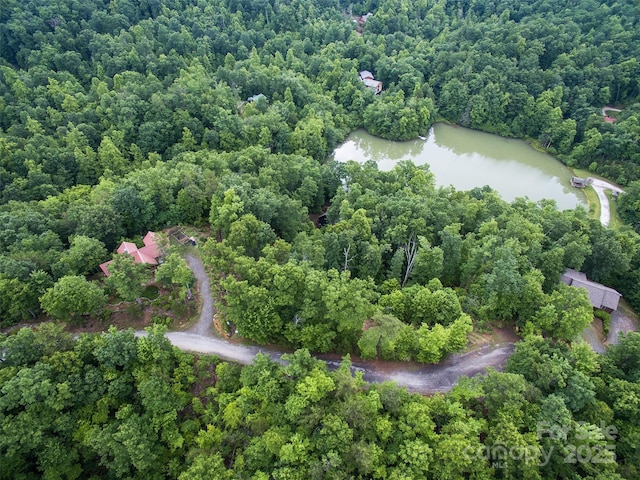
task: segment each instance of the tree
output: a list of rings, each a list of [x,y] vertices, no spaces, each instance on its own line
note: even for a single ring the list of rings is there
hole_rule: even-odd
[[[556,394],[563,400],[567,408],[573,412],[581,411],[586,407],[593,404],[595,397],[595,386],[589,375],[593,372],[592,367],[585,368],[585,363],[581,360],[582,354],[578,351],[574,352],[567,346],[536,335],[531,335],[516,346],[516,351],[509,360],[507,367],[507,371],[520,374],[528,381],[540,390],[545,395]]]
[[[132,236],[139,234],[148,230],[154,222],[154,218],[157,212],[154,204],[147,199],[143,198],[138,190],[132,186],[123,186],[114,190],[111,195],[110,204],[114,211],[118,213],[120,217],[127,236]]]
[[[143,291],[144,285],[150,278],[150,273],[147,265],[142,263],[137,263],[132,255],[126,254],[114,254],[112,264],[111,262],[108,267],[110,275],[106,278],[106,283],[108,287],[116,292],[125,301],[132,301],[141,296]]]
[[[429,295],[426,302],[423,306],[422,316],[425,322],[431,325],[436,324],[441,324],[446,327],[451,324],[461,316],[462,310],[459,300],[455,292],[449,288],[437,289]]]
[[[587,273],[588,277],[594,281],[607,284],[612,281],[614,277],[629,270],[631,260],[638,248],[637,236],[629,234],[632,232],[619,232],[597,225],[592,231],[590,235],[592,244],[591,254],[586,257],[583,271]]]
[[[88,205],[81,203],[75,203],[70,206],[68,213],[68,219],[72,226],[76,235],[80,235],[97,239],[103,242],[108,251],[114,249],[120,240],[125,234],[120,215],[109,205],[105,203],[101,203],[93,205]]]
[[[171,285],[172,289],[176,285],[189,289],[194,280],[194,275],[184,259],[178,253],[170,253],[165,259],[163,263],[156,268],[155,276],[155,280],[165,285]]]
[[[327,154],[327,142],[323,134],[325,128],[323,120],[315,116],[315,112],[312,112],[308,117],[298,123],[291,137],[291,144],[294,152],[308,155],[317,160],[325,158]]]
[[[498,257],[495,262],[492,271],[484,276],[485,292],[488,298],[487,305],[491,313],[500,319],[505,320],[513,317],[518,307],[524,284],[522,277],[518,270],[516,254],[510,247],[505,246],[497,249],[496,256]]]
[[[463,314],[451,324],[449,328],[449,336],[445,345],[445,351],[448,353],[454,353],[462,351],[467,347],[468,341],[468,334],[472,332],[473,328],[471,317],[467,314]]]
[[[33,365],[43,357],[52,355],[56,352],[61,352],[69,350],[73,347],[73,339],[70,333],[64,331],[64,326],[48,322],[40,325],[37,330],[29,328],[22,328],[14,335],[9,336],[1,340],[0,344],[6,353],[6,357],[0,365],[3,367],[14,366],[26,366]]]
[[[244,203],[236,193],[234,189],[228,189],[224,194],[224,198],[222,202],[214,195],[212,199],[210,214],[210,221],[211,225],[218,233],[221,239],[228,236],[232,223],[238,219],[244,208]]]
[[[570,287],[561,283],[549,298],[550,304],[555,310],[555,320],[542,332],[551,337],[568,341],[572,340],[590,324],[593,319],[593,310],[587,293],[585,289]]]
[[[258,258],[264,247],[271,244],[276,240],[276,236],[269,225],[256,219],[254,215],[250,214],[245,214],[231,224],[228,235],[225,240],[228,244],[237,249],[240,248],[244,255]]]
[[[78,323],[83,316],[89,316],[97,314],[105,304],[107,299],[103,290],[95,284],[87,281],[83,276],[64,276],[57,281],[52,287],[48,289],[40,299],[42,307],[52,318],[65,321],[67,320],[73,323]]]
[[[366,359],[377,358],[381,358],[385,360],[406,360],[400,356],[396,349],[398,343],[401,335],[404,330],[412,330],[412,328],[391,315],[385,315],[378,313],[372,319],[373,325],[370,325],[362,334],[358,342],[358,346],[361,357]],[[412,331],[410,335],[414,335]]]
[[[209,207],[207,204],[205,193],[199,186],[194,183],[190,183],[179,191],[177,197],[176,202],[182,213],[180,218],[183,218],[185,223],[193,223],[197,225],[201,224],[203,222],[203,218]]]
[[[617,201],[618,205],[618,212],[623,220],[637,230],[640,226],[640,181],[636,181],[627,186],[624,193],[620,195]]]
[[[99,146],[97,155],[101,173],[107,170],[109,170],[117,175],[122,175],[128,166],[122,153],[114,143],[111,137],[105,136]]]
[[[53,280],[49,274],[40,270],[34,270],[29,275],[27,281],[23,281],[18,278],[9,278],[0,274],[0,324],[7,326],[29,318],[34,319],[41,311],[39,299],[49,287],[53,286]]]
[[[97,266],[107,258],[107,250],[102,242],[94,238],[81,235],[76,235],[71,238],[70,243],[70,248],[63,253],[57,263],[52,266],[52,270],[57,277],[68,275],[86,275],[97,268]]]
[[[328,275],[329,282],[326,290],[321,295],[326,308],[326,317],[334,323],[344,349],[349,350],[355,346],[365,320],[373,314],[374,308],[371,302],[375,297],[373,290],[373,282],[360,279],[351,279],[348,271],[339,273],[335,270],[329,270]]]
[[[219,452],[215,454],[205,454],[196,456],[192,461],[188,469],[181,473],[178,480],[207,480],[213,476],[218,479],[223,480],[234,480],[234,473],[225,467],[223,458]]]
[[[609,346],[602,362],[602,369],[604,374],[613,377],[623,379],[630,382],[637,382],[640,378],[640,334],[634,332],[630,332],[621,336],[618,344]]]
[[[416,332],[418,337],[419,347],[416,357],[416,361],[427,363],[438,363],[446,352],[444,352],[449,340],[449,331],[439,324],[437,324],[430,329],[425,323]]]
[[[460,234],[461,224],[457,223],[455,224],[447,225],[439,234],[441,241],[441,247],[443,251],[443,272],[442,281],[444,285],[452,286],[458,284],[460,276],[460,268],[462,260],[462,237]]]
[[[420,237],[420,243],[411,277],[412,279],[421,284],[425,284],[430,280],[434,278],[440,278],[443,272],[444,257],[444,253],[441,247],[432,247],[424,237]]]
[[[229,278],[222,282],[227,293],[226,298],[226,304],[223,308],[227,321],[236,327],[240,336],[262,343],[277,342],[282,334],[282,320],[274,307],[273,299],[266,288],[257,286],[249,285],[247,281],[237,281]]]

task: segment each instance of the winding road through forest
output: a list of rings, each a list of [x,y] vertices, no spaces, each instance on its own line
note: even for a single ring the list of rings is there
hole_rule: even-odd
[[[446,360],[436,365],[427,365],[411,363],[357,360],[352,360],[352,370],[363,372],[363,377],[366,381],[378,383],[388,381],[392,381],[412,391],[427,394],[449,391],[455,384],[460,376],[465,375],[470,377],[484,372],[488,366],[501,370],[514,349],[513,342],[506,342],[498,345],[487,346],[465,353],[451,356]],[[190,352],[216,355],[222,359],[243,364],[250,364],[258,353],[268,354],[274,361],[283,362],[280,357],[285,351],[259,346],[242,345],[214,336],[212,329],[214,310],[213,299],[210,292],[210,283],[201,260],[196,255],[186,255],[186,261],[196,277],[202,303],[199,319],[188,331],[183,332],[177,331],[167,332],[166,336],[174,346]],[[336,369],[340,363],[339,355],[316,355],[321,360],[325,361],[330,369]],[[135,332],[143,336],[146,332]]]
[[[364,380],[377,383],[391,381],[411,391],[426,394],[449,391],[462,375],[470,377],[484,373],[486,368],[491,367],[501,371],[516,347],[513,342],[505,342],[497,345],[488,345],[465,353],[453,355],[437,365],[427,365],[414,363],[359,360],[352,360],[352,370],[362,372]],[[286,363],[280,358],[285,351],[261,346],[242,345],[214,336],[212,327],[213,323],[214,309],[213,299],[210,292],[210,283],[201,259],[194,255],[187,255],[186,259],[197,280],[202,304],[199,319],[187,332],[175,331],[167,332],[166,336],[173,345],[185,351],[215,355],[222,359],[247,365],[252,362],[258,353],[266,354],[276,362]],[[610,333],[606,343],[617,343],[618,332],[635,330],[635,326],[630,318],[617,311],[612,314]],[[341,360],[338,355],[322,354],[315,356],[326,362],[330,369],[338,368]],[[585,337],[596,351],[604,351],[605,347],[595,335]],[[144,335],[147,333],[139,330],[136,335]]]

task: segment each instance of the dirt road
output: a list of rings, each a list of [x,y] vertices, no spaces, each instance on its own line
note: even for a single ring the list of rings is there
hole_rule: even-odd
[[[620,112],[622,112],[622,110],[620,109],[608,106],[606,106],[602,108],[602,114],[603,116],[607,116],[607,111]]]
[[[605,353],[607,345],[617,344],[619,341],[619,336],[621,332],[637,331],[637,327],[633,319],[621,310],[612,311],[609,331],[607,337],[603,343],[601,336],[596,328],[591,324],[581,333],[581,337],[590,344],[593,350],[598,353]]]
[[[189,329],[189,332],[206,336],[212,336],[212,325],[214,312],[213,299],[210,292],[210,284],[201,259],[192,255],[188,254],[186,258],[187,263],[192,271],[197,280],[200,297],[202,302],[199,320]]]
[[[621,310],[617,310],[611,313],[611,319],[609,331],[606,341],[606,344],[617,344],[619,340],[619,333],[624,332],[636,331],[638,329],[630,316],[626,315]]]
[[[395,362],[352,360],[352,371],[363,371],[363,377],[367,382],[381,383],[387,381],[392,381],[412,391],[427,394],[449,391],[457,382],[458,378],[463,375],[471,377],[483,373],[488,366],[501,370],[514,350],[512,342],[496,346],[486,347],[459,355],[454,355],[438,365],[424,365]],[[250,364],[258,353],[262,353],[281,363],[286,363],[281,359],[282,351],[258,346],[251,346],[234,344],[222,339],[189,332],[168,332],[166,336],[172,344],[184,351],[215,355],[225,360],[245,364]],[[330,370],[337,369],[341,360],[319,354],[318,358],[326,362]],[[145,335],[147,332],[136,332],[137,335]]]

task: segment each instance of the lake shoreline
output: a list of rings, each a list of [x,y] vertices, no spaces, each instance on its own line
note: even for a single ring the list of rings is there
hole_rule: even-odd
[[[399,160],[410,160],[417,165],[428,164],[436,180],[436,185],[445,187],[451,185],[458,190],[469,190],[486,185],[497,191],[507,202],[525,196],[534,201],[549,199],[555,200],[560,209],[572,209],[580,205],[587,207],[587,202],[583,192],[570,186],[571,170],[555,157],[537,150],[526,140],[508,138],[444,122],[437,122],[430,129],[427,137],[405,141],[390,141],[376,137],[361,129],[351,132],[334,151],[332,157],[339,162],[354,160],[360,163],[370,160],[375,161],[381,170],[390,170]]]

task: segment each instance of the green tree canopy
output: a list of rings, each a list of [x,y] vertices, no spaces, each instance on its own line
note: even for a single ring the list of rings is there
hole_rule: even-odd
[[[94,283],[89,282],[83,276],[64,276],[57,281],[52,287],[48,289],[40,299],[42,307],[51,317],[57,320],[66,321],[73,323],[77,323],[81,320],[82,316],[89,315],[89,316],[97,314],[105,304],[107,299],[103,289]]]

